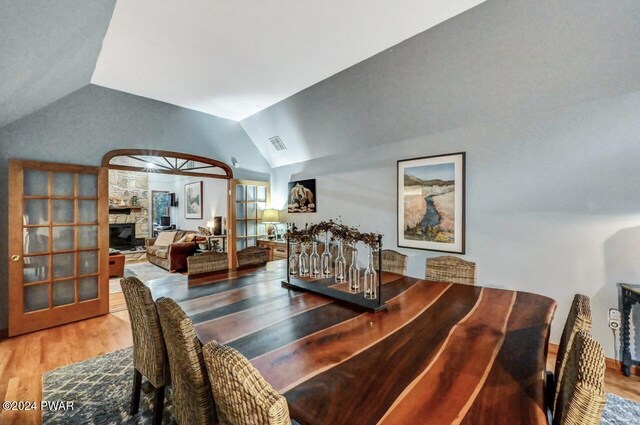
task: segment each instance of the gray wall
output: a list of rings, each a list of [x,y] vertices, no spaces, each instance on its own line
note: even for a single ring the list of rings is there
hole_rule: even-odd
[[[233,169],[234,177],[261,180],[269,180],[270,167],[238,123],[156,101],[96,86],[89,85],[28,116],[0,129],[0,199],[7,199],[7,160],[11,158],[89,165],[99,165],[104,154],[111,150],[125,148],[150,148],[183,152],[206,156],[230,163],[231,155],[238,159],[242,168]],[[7,327],[7,240],[4,236],[0,242],[0,330]],[[0,207],[0,227],[6,228],[8,206],[6,202]]]
[[[0,128],[89,84],[115,5],[115,0],[0,0]]]
[[[607,326],[607,308],[617,306],[616,282],[640,282],[640,267],[636,253],[640,237],[640,171],[636,161],[640,158],[640,4],[637,0],[490,0],[240,122],[275,168],[272,187],[274,204],[284,207],[286,184],[290,179],[317,178],[318,214],[294,217],[300,223],[341,216],[344,222],[383,232],[386,246],[396,247],[396,160],[466,150],[467,154],[467,258],[478,262],[480,284],[547,294],[559,303],[551,339],[557,343],[573,294],[580,292],[592,297],[594,308],[594,333],[612,358],[614,354],[612,335]],[[410,275],[423,277],[425,257],[439,254],[417,250],[401,250],[410,256]],[[290,150],[277,153],[265,141],[278,133]]]
[[[640,2],[636,0],[489,0],[474,8],[362,62],[242,121],[242,125],[274,167],[386,143],[394,143],[414,137],[552,109],[640,89]],[[276,152],[267,139],[278,133],[288,147],[288,151]]]
[[[287,218],[301,224],[341,216],[345,224],[361,225],[363,231],[377,231],[384,234],[383,244],[396,250],[396,160],[466,150],[466,195],[467,253],[464,258],[477,262],[479,284],[547,295],[559,303],[553,324],[552,341],[557,343],[573,294],[582,293],[591,297],[594,317],[593,334],[603,344],[608,357],[614,357],[612,333],[607,326],[607,308],[617,306],[617,282],[640,282],[638,251],[640,244],[640,169],[637,164],[640,151],[640,91],[629,94],[512,119],[486,123],[334,156],[274,169],[272,185],[274,207],[285,208],[287,182],[292,179],[316,178],[318,214],[289,214]],[[410,249],[398,249],[409,256],[409,275],[424,277],[425,258],[443,254]]]

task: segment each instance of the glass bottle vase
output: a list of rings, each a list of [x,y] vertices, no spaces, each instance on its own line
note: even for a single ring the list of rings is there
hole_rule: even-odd
[[[345,282],[346,278],[346,260],[343,254],[343,245],[342,240],[338,240],[338,253],[335,260],[335,271],[334,269],[335,277],[335,283],[341,283]]]
[[[358,251],[354,243],[352,247],[352,259],[351,264],[349,268],[349,288],[350,292],[355,293],[360,292],[360,269],[358,265]]]
[[[313,240],[312,245],[312,253],[309,258],[310,277],[314,278],[319,278],[321,273],[320,256],[317,251],[317,242]]]
[[[378,296],[378,274],[374,267],[373,256],[375,254],[372,248],[370,246],[368,257],[368,265],[364,273],[364,297],[368,299],[376,299]]]
[[[298,271],[300,276],[303,277],[308,277],[309,275],[309,256],[306,251],[306,245],[303,241],[303,243],[301,243],[301,252],[299,256],[299,262]]]
[[[289,243],[290,250],[289,263],[289,275],[292,276],[296,276],[298,273],[298,259],[296,253],[296,244],[294,243]]]
[[[324,251],[321,258],[321,272],[323,278],[331,278],[332,260],[332,256],[329,249],[329,233],[325,231],[325,236]]]

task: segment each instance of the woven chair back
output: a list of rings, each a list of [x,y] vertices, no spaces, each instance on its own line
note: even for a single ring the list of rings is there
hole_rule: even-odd
[[[182,309],[174,300],[167,298],[159,298],[156,302],[166,346],[169,360],[172,384],[172,409],[173,417],[179,425],[190,425],[211,424],[214,417],[214,403],[204,363],[201,344],[197,338],[192,322],[186,315]]]
[[[167,360],[165,345],[156,306],[153,300],[150,289],[135,277],[127,277],[120,280],[121,285],[127,307],[131,325],[133,338],[133,365],[142,375],[146,377],[153,386],[157,388],[165,385],[165,367]]]
[[[205,345],[203,349],[205,361],[212,390],[216,397],[216,402],[218,417],[221,424],[236,425],[287,425],[291,423],[286,399],[272,388],[249,361],[233,348],[219,344],[214,341]]]
[[[269,248],[262,247],[252,246],[243,249],[237,252],[236,256],[238,265],[238,267],[244,267],[263,264],[269,261]]]
[[[573,345],[573,341],[576,334],[581,331],[590,331],[592,322],[592,317],[589,298],[581,294],[575,294],[563,331],[558,349],[554,374],[555,374],[556,388],[553,404],[555,406],[564,376],[564,371]]]
[[[576,333],[572,342],[572,346],[567,360],[563,379],[560,383],[556,411],[553,421],[553,425],[596,425],[600,424],[606,400],[604,389],[604,379],[606,366],[604,353],[600,345],[593,339],[588,331],[582,330]]]
[[[477,280],[476,264],[453,256],[440,256],[442,257],[427,258],[426,265],[425,276],[427,280],[446,282],[471,285],[475,285]]]
[[[393,250],[385,249],[381,251],[382,261],[382,271],[387,272],[394,273],[402,275],[406,275],[408,260],[408,256],[405,255]],[[374,252],[373,259],[375,269],[378,270],[378,256],[377,252]]]

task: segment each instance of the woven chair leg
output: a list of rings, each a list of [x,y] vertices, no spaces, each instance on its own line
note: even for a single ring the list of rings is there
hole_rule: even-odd
[[[154,409],[153,424],[156,425],[160,425],[162,424],[164,408],[165,389],[165,385],[155,389],[154,405]]]
[[[132,401],[131,405],[130,414],[133,415],[137,414],[139,409],[140,396],[142,380],[142,374],[138,370],[134,368],[133,377]]]

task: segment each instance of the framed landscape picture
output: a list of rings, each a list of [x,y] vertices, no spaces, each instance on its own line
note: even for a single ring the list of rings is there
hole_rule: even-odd
[[[317,210],[316,183],[316,179],[309,179],[305,180],[295,181],[288,183],[288,213],[315,213]]]
[[[465,152],[451,154],[425,157],[398,161],[397,167],[398,177],[398,246],[403,247],[463,254],[465,249],[465,203]]]
[[[184,202],[185,204],[185,219],[202,219],[203,215],[202,209],[203,201],[203,181],[196,182],[185,184]]]

